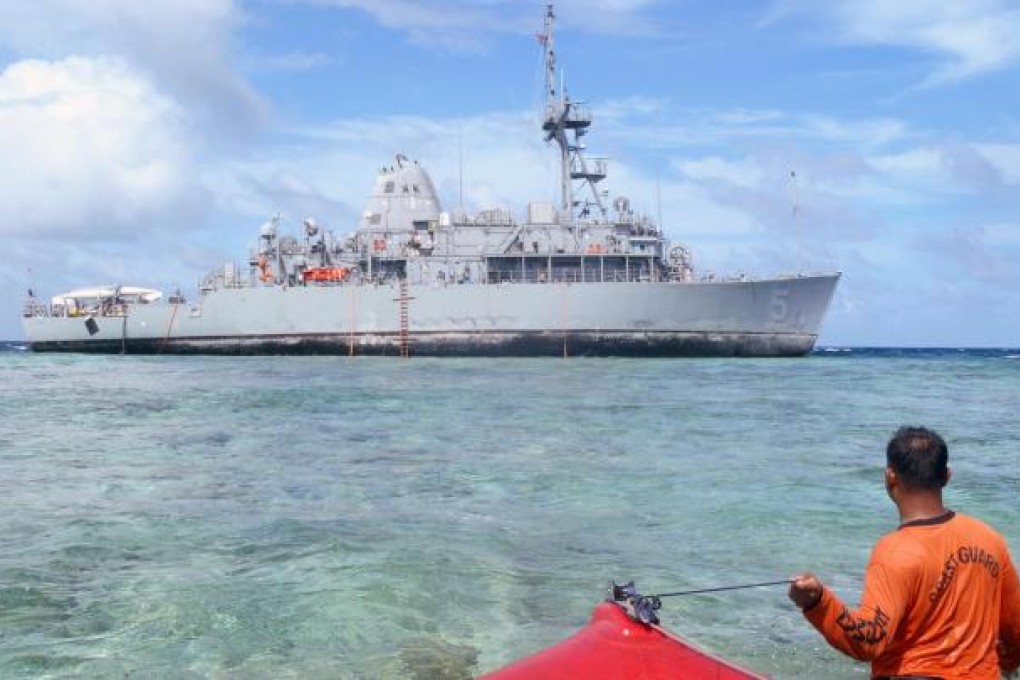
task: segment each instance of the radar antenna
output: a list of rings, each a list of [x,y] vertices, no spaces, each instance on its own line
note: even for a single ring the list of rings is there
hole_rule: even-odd
[[[792,193],[792,216],[794,224],[796,243],[796,271],[799,276],[803,273],[803,260],[801,230],[801,208],[799,200],[799,193],[797,180],[797,176],[795,170],[791,170],[790,175],[790,181]]]
[[[606,178],[606,158],[587,159],[583,153],[584,147],[580,140],[587,132],[592,122],[591,113],[567,96],[565,85],[557,93],[556,78],[557,73],[554,40],[555,16],[553,2],[548,2],[545,19],[545,32],[538,37],[545,50],[545,68],[546,110],[542,128],[546,134],[546,141],[556,140],[560,150],[561,190],[561,214],[568,216],[570,223],[574,223],[577,215],[585,216],[589,214],[591,207],[595,206],[604,220],[608,214],[603,195],[597,188],[597,183]],[[590,191],[591,199],[575,200],[574,182],[579,182]]]

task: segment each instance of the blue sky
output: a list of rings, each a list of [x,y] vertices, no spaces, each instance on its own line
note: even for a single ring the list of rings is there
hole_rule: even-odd
[[[192,293],[203,274],[228,260],[243,262],[263,220],[279,211],[292,229],[309,215],[340,234],[352,231],[378,168],[403,152],[429,167],[446,208],[524,207],[529,200],[555,199],[556,154],[538,132],[542,77],[539,43],[545,3],[531,0],[51,0],[0,0],[0,233],[6,246],[0,267],[0,337],[21,338],[18,315],[28,285],[46,297],[71,287],[101,283],[150,285]],[[832,0],[671,0],[563,0],[557,4],[557,50],[570,95],[591,105],[596,118],[588,150],[611,159],[608,189],[654,216],[660,209],[668,236],[691,247],[700,272],[767,275],[796,269],[844,271],[821,341],[825,345],[1019,346],[1020,337],[1020,1]]]

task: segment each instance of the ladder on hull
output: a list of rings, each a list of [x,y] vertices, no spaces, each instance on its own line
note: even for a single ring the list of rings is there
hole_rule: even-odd
[[[409,302],[412,298],[408,295],[408,282],[406,277],[400,279],[399,284],[400,295],[396,299],[399,303],[399,356],[403,358],[409,358],[410,354],[409,319]]]

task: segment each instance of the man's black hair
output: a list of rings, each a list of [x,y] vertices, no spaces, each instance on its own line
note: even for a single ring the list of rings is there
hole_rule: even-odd
[[[887,465],[892,468],[906,485],[918,488],[937,490],[943,488],[948,481],[948,450],[945,441],[934,431],[921,427],[901,427],[887,444]]]

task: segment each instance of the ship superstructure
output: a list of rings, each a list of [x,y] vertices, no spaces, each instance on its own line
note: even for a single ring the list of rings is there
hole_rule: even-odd
[[[87,298],[63,293],[60,305],[28,300],[23,328],[33,350],[118,352],[317,353],[419,355],[722,355],[779,356],[807,354],[815,343],[839,277],[839,273],[717,280],[697,277],[688,248],[670,244],[657,223],[635,212],[624,196],[609,202],[599,184],[607,177],[607,160],[587,157],[582,140],[593,124],[590,112],[557,88],[553,5],[547,5],[544,34],[546,101],[541,127],[547,141],[556,143],[560,157],[560,202],[529,202],[523,219],[501,208],[471,214],[444,211],[430,176],[422,164],[401,155],[380,170],[355,232],[341,238],[307,218],[296,235],[284,234],[279,214],[263,224],[245,263],[225,263],[201,280],[197,300],[126,293],[143,289],[113,286],[94,288],[107,294]]]

